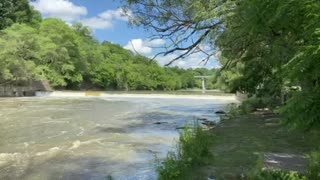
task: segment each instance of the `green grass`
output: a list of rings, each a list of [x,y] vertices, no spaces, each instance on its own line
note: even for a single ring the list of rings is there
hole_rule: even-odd
[[[320,147],[319,132],[311,132],[307,133],[295,131],[290,131],[280,124],[280,119],[275,117],[264,117],[260,115],[246,115],[241,117],[237,117],[230,120],[223,120],[219,126],[212,130],[204,133],[201,131],[201,136],[191,136],[188,141],[180,141],[177,153],[170,153],[163,166],[159,169],[161,179],[192,179],[196,180],[205,179],[209,177],[221,180],[227,179],[228,180],[248,179],[248,175],[257,170],[257,164],[262,164],[262,155],[265,153],[286,153],[291,154],[306,155]],[[194,158],[198,153],[188,153],[193,146],[193,152],[205,151],[206,153]],[[191,157],[191,161],[187,160]],[[317,163],[314,167],[318,167]]]
[[[319,133],[315,132],[306,133],[289,131],[279,123],[279,119],[275,118],[270,118],[254,115],[248,115],[223,121],[221,125],[210,132],[215,136],[215,140],[210,146],[210,152],[214,155],[215,159],[210,164],[210,169],[206,171],[202,171],[207,167],[200,167],[201,173],[203,177],[213,176],[219,179],[237,179],[255,169],[256,164],[264,153],[279,153],[300,154],[304,155],[309,153],[319,147]]]
[[[181,135],[179,141],[175,150],[168,153],[167,157],[163,163],[159,165],[158,170],[160,180],[168,180],[179,179],[183,180],[189,178],[189,172],[192,172],[193,168],[202,166],[212,161],[212,155],[211,157],[208,148],[212,140],[210,133],[206,132],[199,128],[185,128],[184,132]]]

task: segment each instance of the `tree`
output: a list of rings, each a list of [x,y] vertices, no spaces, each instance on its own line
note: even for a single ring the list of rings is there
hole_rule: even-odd
[[[135,18],[131,20],[132,24],[135,25],[144,27],[149,30],[151,30],[154,34],[153,38],[158,38],[166,40],[171,43],[166,47],[167,50],[158,54],[159,55],[166,55],[178,52],[180,55],[176,58],[172,59],[167,65],[171,64],[177,60],[188,56],[192,54],[201,52],[208,56],[202,60],[206,61],[215,54],[214,49],[204,51],[203,44],[206,43],[214,43],[211,38],[223,31],[224,27],[223,22],[227,12],[234,7],[237,1],[213,0],[204,1],[192,0],[127,0],[127,6],[124,7],[133,11]]]
[[[172,43],[164,54],[169,54],[178,51],[183,51],[180,56],[172,60],[173,61],[199,51],[203,52],[200,46],[204,43],[211,45],[212,49],[218,51],[220,55],[219,59],[222,67],[216,79],[219,84],[232,91],[240,90],[256,97],[269,99],[270,107],[280,105],[283,96],[291,86],[300,86],[302,90],[293,94],[284,106],[283,113],[295,127],[314,127],[319,124],[320,114],[314,109],[318,108],[319,74],[317,70],[319,66],[318,61],[319,56],[318,51],[319,44],[318,39],[320,25],[318,13],[320,6],[320,1],[314,0],[298,1],[300,0],[280,1],[268,0],[264,1],[258,0],[211,0],[207,1],[185,0],[127,0],[127,7],[133,10],[135,17],[132,24],[145,27],[155,33],[155,37],[166,39]],[[213,55],[213,51],[204,52],[209,56]]]
[[[1,30],[15,23],[25,23],[29,24],[34,25],[38,24],[41,20],[41,16],[39,12],[35,11],[29,4],[29,0],[2,0],[0,3],[0,30]]]
[[[39,38],[40,38],[37,34],[37,30],[26,25],[20,25],[16,24],[2,32],[0,39],[0,80],[1,84],[9,84],[14,82],[15,84],[20,83],[24,84],[33,79],[38,79],[41,75],[41,71],[36,66],[35,62],[40,58],[38,53],[40,50]]]
[[[77,36],[76,32],[67,25],[63,21],[55,19],[45,19],[41,24],[39,30],[41,35],[48,38],[49,42],[42,44],[44,45],[41,58],[41,62],[38,63],[44,66],[42,66],[46,72],[47,78],[51,81],[53,86],[61,87],[70,86],[78,86],[82,82],[83,78],[81,74],[82,70],[81,68],[85,66],[81,60],[77,42],[76,40]]]

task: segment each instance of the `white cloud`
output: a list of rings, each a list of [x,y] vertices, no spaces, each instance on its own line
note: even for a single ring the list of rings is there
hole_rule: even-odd
[[[148,55],[152,53],[153,52],[153,48],[160,47],[165,44],[165,41],[161,39],[157,39],[151,40],[147,39],[147,40],[138,39],[134,39],[128,42],[128,44],[123,48],[130,50],[135,53],[138,53],[144,55]]]
[[[191,68],[193,69],[198,68],[215,68],[219,67],[219,64],[216,57],[214,56],[209,60],[207,64],[205,64],[202,60],[207,57],[206,54],[202,53],[203,52],[200,52],[189,55],[187,58],[180,59],[172,63],[171,66],[178,66],[178,67],[186,69]],[[134,39],[130,41],[129,41],[127,45],[123,48],[133,51],[132,52],[147,56],[150,58],[154,58],[154,48],[158,48],[163,46],[164,44],[165,46],[166,41],[162,39],[152,39],[154,40],[146,39],[147,40],[139,39]],[[179,56],[180,54],[185,52],[186,51],[181,51],[179,52],[173,53],[166,56],[160,56],[156,57],[156,59],[161,66],[163,66],[167,64],[172,60]],[[207,51],[207,50],[211,50],[210,46],[203,45],[202,44],[201,49]],[[165,49],[160,49],[163,50]]]
[[[80,6],[78,6],[74,4],[68,0],[38,0],[34,2],[31,2],[31,4],[36,10],[40,11],[42,15],[46,17],[50,17],[59,18],[65,21],[74,21],[79,19],[84,16],[86,16],[88,12],[87,11],[86,7]]]
[[[40,11],[42,15],[46,18],[58,18],[64,20],[66,23],[71,24],[78,21],[87,26],[93,29],[108,29],[112,28],[114,23],[116,20],[123,21],[129,21],[129,19],[133,17],[132,11],[120,8],[112,10],[107,10],[93,17],[86,17],[88,13],[87,8],[83,6],[78,6],[73,3],[69,0],[37,0],[34,2],[29,3],[37,10]]]
[[[200,52],[198,53],[192,54],[189,56],[185,58],[177,60],[170,65],[171,66],[177,66],[181,68],[187,69],[192,68],[192,69],[201,68],[207,68],[212,69],[210,68],[215,68],[219,67],[219,63],[216,59],[215,57],[210,58],[210,59],[206,65],[202,60],[207,56]],[[179,56],[178,52],[173,54],[170,54],[166,56],[160,56],[156,58],[159,64],[163,66],[170,62],[173,59]]]
[[[147,46],[152,47],[160,47],[166,43],[165,40],[161,39],[154,39],[152,40],[147,40],[143,43]]]
[[[132,11],[128,10],[124,10],[123,8],[119,8],[115,10],[108,10],[100,14],[99,15],[100,18],[112,20],[116,20],[129,21],[129,19],[133,17]]]
[[[80,20],[80,22],[84,25],[89,27],[93,29],[108,29],[112,27],[113,26],[112,21],[104,19],[97,17],[91,17],[93,18],[88,18]]]
[[[123,10],[125,9],[119,8],[118,9],[112,10],[108,10],[101,13],[94,17],[82,19],[80,22],[87,26],[88,26],[93,29],[109,29],[113,27],[114,21],[118,20],[123,21],[129,21],[129,20],[132,16],[132,12],[128,10],[128,11]]]

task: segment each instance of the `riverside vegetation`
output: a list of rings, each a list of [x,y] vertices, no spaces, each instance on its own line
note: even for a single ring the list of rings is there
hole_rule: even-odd
[[[174,179],[221,179],[236,180],[240,179],[259,180],[272,180],[276,179],[283,180],[315,180],[319,179],[320,163],[320,153],[317,152],[319,144],[319,139],[320,135],[318,131],[312,131],[306,132],[288,129],[281,122],[281,118],[277,115],[265,116],[247,111],[248,107],[252,108],[251,104],[246,103],[238,108],[232,108],[228,114],[229,118],[223,118],[215,128],[208,131],[201,128],[188,128],[182,133],[175,149],[170,152],[164,162],[158,164],[158,170],[160,178],[165,180]],[[306,156],[308,163],[298,171],[291,171],[289,167],[284,167],[290,170],[269,168],[265,169],[264,159],[265,153],[296,154]]]
[[[113,44],[109,42],[99,42],[94,38],[91,30],[87,27],[79,23],[74,23],[71,27],[61,20],[52,18],[42,19],[40,13],[31,7],[28,0],[5,0],[0,2],[0,85],[20,84],[24,85],[34,80],[48,80],[51,86],[56,89],[83,90],[164,90],[171,91],[181,89],[188,89],[201,88],[201,81],[194,78],[194,76],[201,75],[213,76],[207,85],[209,89],[215,88],[214,77],[216,70],[201,69],[187,70],[175,67],[162,67],[157,62],[143,56],[137,55],[130,51],[125,49],[119,45]]]
[[[254,152],[276,152],[297,151],[295,153],[310,154],[310,167],[303,178],[298,174],[275,171],[262,171],[250,179],[320,179],[319,155],[319,135],[309,135],[319,133],[320,117],[319,109],[320,105],[320,70],[320,48],[320,0],[290,0],[286,1],[268,0],[210,0],[206,1],[190,0],[127,0],[126,8],[133,10],[135,17],[132,23],[137,26],[145,27],[154,33],[156,37],[175,40],[165,54],[180,52],[182,58],[199,51],[205,51],[208,56],[217,56],[222,66],[218,73],[218,79],[221,87],[230,91],[238,91],[248,94],[249,98],[242,106],[243,111],[249,114],[258,109],[270,109],[279,120],[277,127],[265,127],[263,117],[249,115],[234,118],[229,121],[223,121],[221,126],[212,131],[214,142],[210,147],[215,152],[223,147],[232,145],[237,146],[226,156],[216,156],[212,162],[216,166],[212,171],[221,179],[233,179],[228,176],[222,176],[218,174],[228,169],[231,173],[243,168],[243,173],[234,179],[249,178],[245,175],[248,169],[254,169]],[[199,175],[197,171],[190,168],[180,175],[187,173]],[[274,146],[273,140],[280,143]],[[191,43],[182,43],[189,39]],[[228,124],[231,128],[225,128]],[[173,62],[179,59],[172,59]],[[176,175],[176,171],[171,172]],[[232,129],[231,133],[228,129]]]
[[[194,0],[124,0],[125,8],[131,9],[134,16],[132,24],[150,29],[160,38],[173,43],[165,54],[175,53],[182,54],[172,62],[197,52],[204,52],[208,57],[216,55],[222,66],[220,70],[214,71],[215,76],[213,86],[229,92],[241,91],[251,97],[240,107],[250,115],[236,117],[228,121],[222,121],[222,125],[209,133],[211,137],[200,139],[213,139],[202,144],[198,137],[203,137],[201,131],[187,132],[181,138],[177,154],[169,154],[164,166],[159,169],[160,178],[178,179],[182,177],[194,178],[212,176],[224,179],[276,179],[320,179],[319,155],[320,97],[320,60],[320,15],[320,0],[289,0],[285,1],[271,0],[208,0],[204,1]],[[210,72],[200,73],[195,70],[184,70],[177,68],[164,68],[146,58],[134,54],[108,42],[100,43],[94,39],[89,29],[77,23],[71,27],[57,19],[42,19],[39,13],[29,6],[28,0],[2,0],[0,4],[0,84],[23,83],[36,79],[47,79],[55,88],[79,89],[91,87],[104,89],[151,90],[171,90],[196,87],[193,79],[194,75],[210,75]],[[276,170],[272,171],[260,171],[258,152],[289,152],[309,154],[310,164],[309,170],[303,174],[289,173]],[[266,107],[274,112],[278,120],[275,126],[268,126],[260,115],[252,115],[252,111]],[[202,161],[212,153],[213,159],[207,162]],[[197,144],[196,149],[190,144]]]

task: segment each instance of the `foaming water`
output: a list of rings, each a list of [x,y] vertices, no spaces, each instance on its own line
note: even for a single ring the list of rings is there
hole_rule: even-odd
[[[222,109],[229,101],[217,100],[177,99],[106,98],[22,98],[12,99],[8,98],[0,99],[0,179],[6,179],[10,180],[21,179],[31,180],[72,179],[82,180],[91,179],[101,180],[111,176],[115,179],[157,179],[155,168],[155,158],[165,158],[167,152],[171,150],[179,134],[176,129],[192,121],[197,117],[204,116],[213,120],[218,120],[213,111]]]

